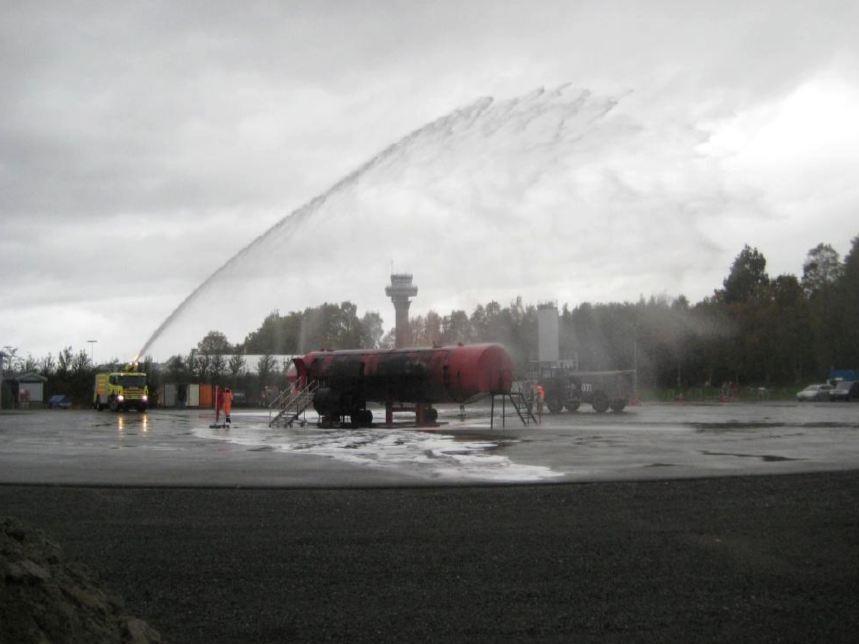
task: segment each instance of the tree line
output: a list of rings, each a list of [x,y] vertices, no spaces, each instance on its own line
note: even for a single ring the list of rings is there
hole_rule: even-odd
[[[720,288],[693,305],[683,295],[675,298],[653,297],[632,303],[585,303],[560,309],[560,353],[563,358],[576,359],[581,370],[639,369],[640,381],[651,386],[678,388],[716,386],[727,381],[742,385],[791,386],[825,378],[831,368],[859,368],[859,237],[855,237],[844,261],[830,244],[821,243],[808,251],[800,278],[790,273],[769,277],[765,255],[747,244],[734,259]],[[358,318],[356,305],[345,301],[339,305],[329,304],[284,315],[273,312],[232,351],[263,354],[300,353],[319,348],[339,349],[393,347],[393,329],[383,335],[381,319],[375,311]],[[476,342],[499,342],[507,346],[522,374],[537,356],[537,306],[523,303],[521,296],[506,306],[494,301],[476,306],[471,312],[456,309],[445,314],[433,311],[410,318],[410,333],[414,347]],[[197,347],[198,356],[213,352],[215,346],[226,353],[228,345],[222,335],[212,331]]]
[[[843,260],[831,245],[822,243],[808,251],[801,275],[768,275],[764,254],[747,244],[734,259],[720,288],[693,305],[684,297],[652,297],[631,303],[583,303],[572,308],[565,304],[559,311],[560,357],[577,360],[581,370],[638,369],[640,382],[650,386],[680,388],[715,386],[727,381],[741,385],[792,386],[824,379],[831,368],[859,368],[859,235]],[[282,387],[284,366],[273,356],[319,349],[385,348],[393,346],[393,328],[386,333],[378,312],[359,314],[355,303],[328,303],[285,314],[275,310],[240,343],[231,344],[222,332],[213,329],[186,355],[173,355],[162,368],[148,359],[144,365],[154,389],[161,381],[177,383],[199,382],[227,384],[246,391],[251,402],[262,396],[267,386]],[[412,343],[414,347],[477,342],[500,342],[508,348],[522,376],[537,354],[537,307],[518,298],[506,306],[494,301],[478,305],[471,311],[430,312],[409,318]],[[48,378],[48,392],[65,393],[80,401],[89,400],[95,369],[84,349],[76,353],[68,346],[55,358],[50,355],[38,361],[30,357],[9,372],[36,371]],[[254,374],[246,373],[244,354],[259,354]],[[121,368],[117,361],[98,369]]]

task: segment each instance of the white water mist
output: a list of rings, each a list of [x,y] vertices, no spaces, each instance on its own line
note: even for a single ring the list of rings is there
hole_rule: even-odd
[[[718,188],[712,186],[694,151],[700,135],[679,126],[670,132],[653,132],[617,107],[624,100],[596,97],[584,90],[563,86],[508,100],[481,99],[409,134],[272,227],[218,269],[178,306],[143,345],[140,356],[154,350],[160,357],[192,347],[209,329],[223,330],[232,341],[240,341],[275,308],[284,312],[322,303],[351,300],[363,309],[376,309],[388,317],[390,305],[383,294],[390,262],[413,272],[421,290],[414,311],[466,306],[492,298],[506,301],[520,294],[529,300],[607,300],[631,289],[682,288],[684,279],[711,270],[707,252],[690,257],[680,249],[712,247],[701,227],[701,216],[711,213],[719,202]],[[651,284],[651,275],[664,273],[677,274],[677,284]]]

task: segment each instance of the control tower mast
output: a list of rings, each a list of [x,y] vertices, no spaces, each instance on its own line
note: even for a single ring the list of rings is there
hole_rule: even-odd
[[[390,297],[394,305],[396,314],[395,339],[395,348],[406,347],[411,343],[408,312],[411,303],[409,298],[417,295],[418,289],[412,282],[413,274],[391,274],[391,284],[385,288],[386,295]]]

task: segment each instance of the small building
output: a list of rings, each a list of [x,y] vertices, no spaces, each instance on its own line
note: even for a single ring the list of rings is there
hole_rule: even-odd
[[[186,393],[185,406],[191,408],[196,408],[200,407],[200,384],[188,384],[186,388]]]
[[[40,407],[44,405],[44,386],[47,381],[47,378],[37,373],[27,373],[14,377],[18,387],[17,399],[18,405],[25,408],[31,405]]]
[[[170,408],[177,406],[178,398],[178,385],[170,383],[166,383],[161,385],[159,390],[157,399],[159,407]]]

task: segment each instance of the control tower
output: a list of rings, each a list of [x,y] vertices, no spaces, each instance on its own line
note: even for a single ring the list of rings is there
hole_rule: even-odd
[[[391,284],[385,288],[386,295],[390,297],[394,305],[396,314],[395,339],[395,348],[407,347],[411,343],[408,312],[411,303],[409,298],[417,295],[418,289],[412,282],[413,274],[391,274]]]

